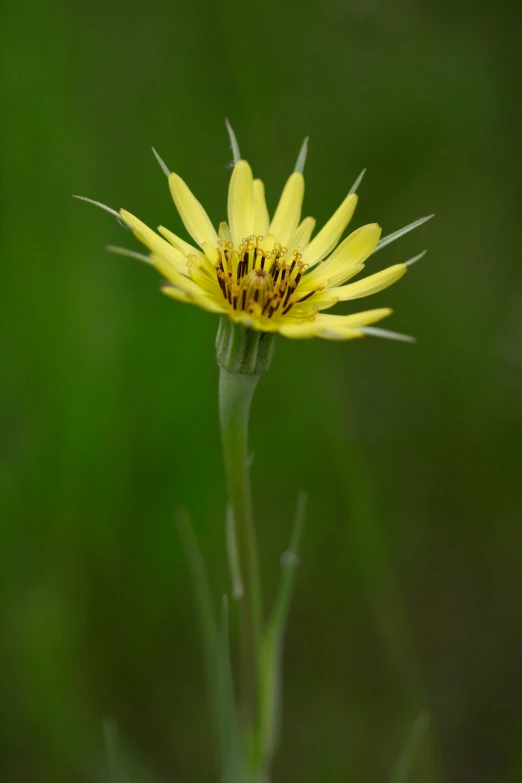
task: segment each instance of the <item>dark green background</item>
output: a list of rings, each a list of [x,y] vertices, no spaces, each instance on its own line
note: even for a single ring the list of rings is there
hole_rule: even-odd
[[[283,743],[274,772],[274,783],[385,783],[408,730],[422,708],[433,715],[429,737],[412,778],[417,783],[518,783],[522,778],[522,534],[521,530],[522,308],[520,238],[519,4],[364,0],[202,0],[82,2],[4,1],[2,12],[2,215],[0,277],[0,566],[0,778],[7,783],[91,783],[102,753],[102,718],[113,717],[133,751],[161,778],[179,783],[214,780],[193,603],[172,512],[188,508],[210,566],[216,597],[229,589],[223,542],[225,494],[217,418],[216,317],[160,296],[158,276],[140,264],[103,253],[104,243],[138,246],[109,216],[71,198],[77,192],[182,232],[164,177],[149,151],[153,144],[171,168],[187,179],[216,222],[224,218],[230,154],[223,121],[230,116],[245,156],[264,180],[272,209],[305,134],[310,134],[305,210],[323,222],[336,207],[363,166],[368,168],[353,226],[377,220],[388,233],[433,210],[437,218],[375,257],[374,269],[406,259],[427,247],[430,252],[400,284],[368,301],[368,306],[392,305],[396,313],[384,326],[417,335],[417,346],[368,339],[345,344],[278,340],[274,363],[256,394],[252,423],[254,497],[267,601],[273,596],[298,489],[310,492],[308,520],[287,643]]]

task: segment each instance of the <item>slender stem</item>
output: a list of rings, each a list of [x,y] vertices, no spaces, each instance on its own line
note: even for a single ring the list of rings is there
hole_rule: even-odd
[[[259,656],[262,621],[261,595],[256,540],[253,520],[248,457],[248,424],[251,401],[260,375],[234,374],[220,367],[219,400],[221,430],[229,500],[232,506],[237,548],[237,565],[243,590],[241,599],[242,675],[242,693],[247,727],[254,728],[259,700]]]

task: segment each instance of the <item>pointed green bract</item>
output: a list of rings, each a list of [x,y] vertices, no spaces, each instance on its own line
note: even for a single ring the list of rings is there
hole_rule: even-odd
[[[234,165],[238,163],[241,159],[240,151],[236,135],[227,117],[225,121],[226,127],[229,135],[232,153],[233,153],[233,159]]]
[[[416,339],[412,336],[381,328],[369,326],[364,326],[356,328],[364,334],[402,342],[415,343]]]
[[[149,265],[154,266],[154,262],[152,261],[150,257],[135,251],[129,249],[116,246],[106,245],[105,250],[113,254],[119,255],[141,261]]]
[[[361,171],[361,172],[352,186],[348,193],[348,195],[350,195],[356,193],[361,182],[366,172],[366,168]]]
[[[374,253],[406,234],[418,227],[422,225],[433,217],[435,216],[432,214],[421,218],[406,226],[380,239],[379,243],[373,252]]]
[[[405,263],[406,266],[411,266],[426,255],[427,251],[428,250],[425,250],[413,257],[407,261]]]
[[[156,159],[165,175],[169,177],[171,172],[167,166],[157,152],[153,146],[152,150],[156,158]]]
[[[100,202],[89,198],[77,195],[74,195],[73,198],[92,204],[96,206],[114,216],[121,222],[121,220],[119,212]]]
[[[303,142],[295,165],[294,172],[303,173],[306,161],[308,148],[309,137],[307,135]]]

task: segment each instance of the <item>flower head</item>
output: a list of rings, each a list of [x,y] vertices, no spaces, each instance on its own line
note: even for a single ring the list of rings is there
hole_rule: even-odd
[[[347,315],[331,315],[323,312],[339,302],[361,298],[382,290],[400,279],[418,256],[408,262],[394,265],[355,282],[348,282],[365,269],[365,261],[382,246],[427,220],[423,218],[381,241],[381,226],[376,223],[364,225],[340,240],[353,215],[358,198],[355,192],[361,176],[334,214],[312,239],[316,221],[311,217],[301,218],[304,189],[303,171],[307,141],[303,145],[294,171],[287,181],[274,214],[271,219],[266,205],[263,181],[254,177],[250,165],[240,157],[236,139],[228,123],[235,160],[228,192],[228,222],[222,222],[216,230],[202,205],[179,175],[170,172],[158,156],[160,164],[167,175],[171,193],[180,216],[195,244],[191,244],[162,226],[155,232],[128,211],[121,209],[117,216],[151,252],[147,258],[120,248],[110,248],[117,252],[140,257],[152,263],[167,280],[161,290],[168,296],[219,314],[256,331],[275,333],[294,338],[318,337],[345,340],[370,334],[405,339],[411,338],[369,326],[392,313],[389,308],[380,308]]]

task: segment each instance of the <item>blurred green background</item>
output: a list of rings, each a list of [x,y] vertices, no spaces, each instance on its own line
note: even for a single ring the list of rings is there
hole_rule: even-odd
[[[368,167],[352,227],[377,220],[388,233],[431,211],[438,217],[375,257],[375,270],[430,249],[400,284],[373,298],[369,306],[392,305],[396,314],[383,325],[418,336],[414,346],[368,339],[345,344],[278,340],[274,364],[258,388],[252,418],[254,496],[267,601],[273,596],[298,490],[309,490],[309,513],[287,642],[283,743],[274,772],[274,783],[386,782],[404,739],[422,709],[433,718],[413,779],[418,783],[522,781],[522,534],[521,525],[522,341],[520,241],[520,5],[423,0],[264,0],[200,0],[84,2],[21,0],[2,8],[2,158],[0,459],[0,779],[6,783],[87,783],[100,780],[103,719],[112,718],[135,755],[162,780],[183,783],[215,780],[196,626],[188,575],[173,519],[175,508],[188,508],[209,565],[217,599],[229,589],[223,538],[225,494],[217,417],[217,370],[214,357],[215,317],[160,296],[158,276],[143,265],[103,253],[105,243],[139,247],[109,216],[70,197],[77,192],[183,233],[164,178],[149,149],[153,144],[171,168],[187,179],[216,222],[224,218],[230,152],[223,119],[228,115],[255,173],[264,179],[272,210],[304,135],[310,134],[305,211],[323,222],[338,205],[362,167]]]

